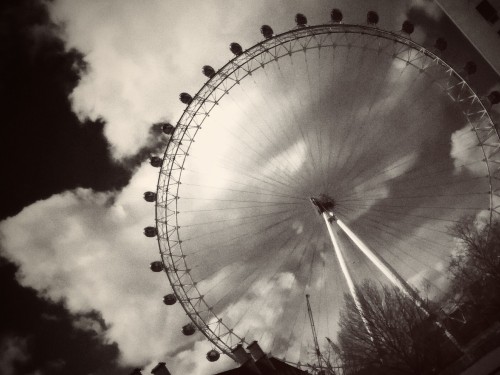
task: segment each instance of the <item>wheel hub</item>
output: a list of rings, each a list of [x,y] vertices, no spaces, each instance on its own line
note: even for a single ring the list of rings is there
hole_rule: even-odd
[[[336,220],[336,217],[334,213],[335,204],[335,200],[326,194],[320,194],[319,196],[315,197],[311,197],[309,198],[314,207],[317,209],[319,214],[322,215],[325,213],[333,220]]]

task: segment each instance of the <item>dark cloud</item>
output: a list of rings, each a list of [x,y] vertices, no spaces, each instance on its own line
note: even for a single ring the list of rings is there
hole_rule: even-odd
[[[59,30],[51,21],[44,3],[30,0],[3,1],[0,10],[0,91],[3,117],[0,128],[2,143],[0,158],[2,175],[2,194],[4,198],[0,212],[0,219],[17,214],[21,209],[36,201],[68,189],[86,187],[101,191],[118,190],[127,184],[135,167],[144,159],[147,153],[159,147],[153,138],[140,154],[130,158],[123,163],[117,163],[110,156],[109,146],[103,134],[104,121],[81,123],[73,112],[68,97],[79,81],[87,66],[83,55],[75,50],[67,50],[63,41],[57,37]],[[40,369],[43,373],[60,374],[120,374],[130,372],[116,364],[119,353],[116,343],[104,344],[98,332],[78,329],[73,324],[75,318],[63,306],[39,298],[34,290],[22,287],[15,281],[16,267],[0,258],[1,306],[0,337],[27,337],[27,360],[15,364],[16,373],[29,373]],[[96,321],[101,328],[106,329],[102,320],[96,313],[85,318]]]
[[[3,302],[0,312],[0,337],[26,337],[26,360],[15,364],[16,373],[23,374],[30,373],[39,370],[52,374],[121,374],[128,373],[130,369],[119,367],[116,363],[118,356],[118,349],[116,344],[103,344],[98,333],[74,328],[73,322],[75,318],[60,304],[54,304],[38,298],[36,292],[29,288],[23,288],[15,281],[16,267],[2,260],[0,264],[0,281],[2,285],[0,292],[0,297]],[[94,313],[86,315],[88,319],[95,319],[100,324],[104,324],[98,314]]]
[[[74,49],[68,51],[63,41],[57,37],[58,27],[51,22],[44,4],[37,1],[11,1],[3,3],[0,15],[1,52],[0,73],[2,80],[0,87],[2,100],[1,153],[2,180],[9,183],[2,183],[2,195],[7,198],[2,206],[0,218],[14,215],[26,205],[59,192],[77,187],[87,187],[101,191],[120,189],[128,183],[133,170],[144,158],[144,154],[158,148],[158,143],[153,140],[136,156],[130,158],[123,163],[115,162],[110,156],[109,146],[103,134],[104,122],[98,121],[81,123],[72,111],[68,96],[76,86],[86,67],[84,56]]]

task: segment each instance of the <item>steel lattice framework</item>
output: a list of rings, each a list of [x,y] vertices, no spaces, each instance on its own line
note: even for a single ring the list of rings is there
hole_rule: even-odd
[[[347,47],[363,38],[369,37],[369,41],[361,47],[387,55],[419,70],[423,74],[431,74],[434,80],[454,102],[459,102],[465,116],[481,147],[489,174],[490,195],[490,219],[495,215],[500,214],[500,203],[496,202],[500,194],[500,146],[498,133],[482,101],[474,92],[462,76],[434,53],[416,43],[401,33],[396,33],[365,25],[353,25],[340,23],[313,26],[299,27],[264,40],[256,44],[231,60],[204,84],[184,111],[176,126],[165,151],[157,185],[156,216],[157,235],[160,252],[168,278],[180,303],[197,328],[222,352],[234,358],[230,350],[237,344],[245,341],[229,327],[222,320],[207,303],[197,287],[197,282],[192,277],[182,247],[182,239],[179,234],[178,211],[179,189],[185,162],[196,135],[206,118],[232,88],[254,72],[283,57],[313,49]],[[435,70],[441,72],[437,78],[431,73]]]

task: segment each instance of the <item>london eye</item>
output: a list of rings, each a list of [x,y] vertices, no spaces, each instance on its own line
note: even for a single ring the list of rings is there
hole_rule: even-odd
[[[164,155],[150,158],[152,166],[160,168],[157,190],[145,193],[144,199],[156,205],[156,224],[144,229],[147,236],[157,238],[161,259],[151,264],[152,271],[165,271],[172,289],[163,300],[168,306],[179,302],[189,318],[181,329],[186,336],[201,332],[214,345],[206,359],[216,361],[221,353],[235,358],[234,348],[258,341],[265,351],[293,363],[310,363],[314,338],[309,325],[308,305],[314,313],[315,324],[321,340],[336,337],[339,310],[345,293],[353,293],[352,286],[365,278],[396,285],[410,293],[425,284],[429,297],[439,297],[446,286],[444,268],[455,245],[449,229],[467,215],[490,221],[497,215],[498,170],[500,139],[487,110],[499,101],[497,93],[479,97],[466,81],[475,70],[475,64],[467,61],[459,68],[450,67],[440,56],[448,45],[441,37],[431,46],[424,47],[411,39],[414,26],[407,21],[395,32],[377,28],[378,14],[369,11],[365,25],[346,24],[339,9],[332,10],[330,23],[311,26],[304,15],[297,14],[294,28],[278,34],[268,25],[261,26],[262,40],[248,49],[235,42],[230,44],[231,59],[219,70],[207,65],[200,69],[207,79],[197,93],[182,93],[179,98],[187,107],[176,124],[163,123],[163,131],[168,139]]]

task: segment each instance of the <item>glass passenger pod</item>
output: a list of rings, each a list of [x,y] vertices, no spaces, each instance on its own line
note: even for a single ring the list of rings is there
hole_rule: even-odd
[[[378,24],[379,20],[379,18],[378,14],[374,11],[369,11],[367,14],[367,24],[371,25],[375,25]]]
[[[187,336],[193,335],[196,332],[196,328],[193,323],[188,323],[182,327],[182,333]]]
[[[167,122],[162,124],[162,130],[164,134],[170,135],[174,133],[175,127],[171,124]]]
[[[172,305],[176,303],[177,299],[175,295],[173,294],[168,294],[164,296],[163,299],[164,304],[168,305]]]
[[[403,22],[402,27],[402,31],[405,33],[409,35],[413,33],[414,31],[414,24],[407,20]]]
[[[148,191],[144,193],[144,200],[148,202],[155,202],[157,196],[155,192]]]
[[[208,352],[207,353],[206,357],[209,362],[213,362],[217,361],[220,357],[220,353],[217,351],[213,349]]]
[[[150,156],[150,162],[151,166],[158,168],[161,167],[162,163],[162,159],[161,158],[156,156],[152,156],[151,158]]]
[[[273,34],[273,29],[268,25],[263,25],[260,30],[261,30],[262,35],[267,39],[272,38]]]
[[[210,78],[214,77],[216,73],[213,67],[209,66],[210,65],[206,65],[202,67],[202,72],[206,77]]]
[[[190,105],[193,100],[192,96],[190,94],[183,92],[179,95],[179,99],[183,104]]]
[[[156,227],[150,226],[144,228],[144,235],[147,237],[155,237],[157,235],[157,231]]]
[[[446,50],[447,46],[447,41],[443,38],[438,38],[435,43],[434,46],[436,48],[440,51],[442,52],[442,51]]]
[[[493,91],[488,95],[488,99],[492,105],[494,105],[500,103],[500,92],[498,91]]]
[[[474,74],[477,70],[477,64],[472,61],[468,61],[463,68],[466,75],[470,75]]]
[[[239,56],[243,53],[243,49],[242,49],[241,45],[235,42],[234,42],[230,44],[230,50],[235,56]]]
[[[295,17],[295,21],[298,27],[305,27],[307,24],[307,20],[306,16],[300,13],[297,13]]]
[[[335,8],[331,11],[331,21],[334,23],[341,23],[343,19],[343,15],[341,11],[339,9]]]
[[[150,267],[151,271],[155,272],[159,272],[163,271],[163,263],[160,261],[155,261],[150,263]]]

